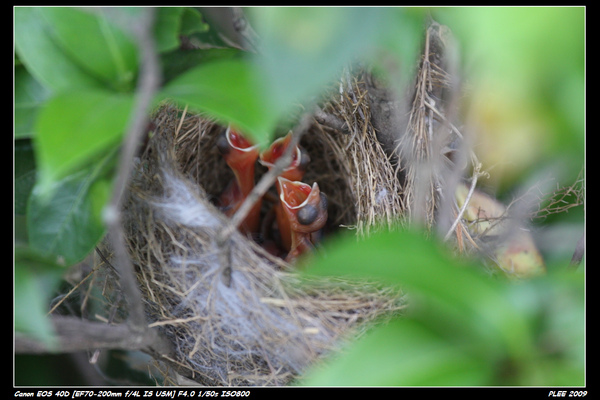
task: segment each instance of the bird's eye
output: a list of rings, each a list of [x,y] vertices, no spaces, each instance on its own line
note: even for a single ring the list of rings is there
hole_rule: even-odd
[[[216,146],[221,154],[224,155],[228,153],[230,149],[230,148],[225,132],[223,132],[223,133],[219,135],[218,140],[217,138]]]
[[[307,204],[307,205],[300,209],[297,214],[297,218],[299,223],[303,225],[309,225],[315,221],[318,215],[318,210],[313,206],[309,204]]]

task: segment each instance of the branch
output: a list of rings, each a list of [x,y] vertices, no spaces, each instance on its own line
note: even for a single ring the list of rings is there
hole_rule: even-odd
[[[327,113],[320,108],[316,107],[314,118],[320,124],[342,132],[348,133],[349,130],[345,122],[341,120],[332,114]]]
[[[148,329],[142,332],[134,332],[127,324],[113,325],[83,320],[74,317],[60,316],[54,316],[50,318],[55,330],[56,344],[52,347],[29,337],[17,335],[15,339],[15,353],[22,353],[38,354],[47,353],[62,353],[96,349],[140,350],[156,354],[167,355],[171,353],[170,345],[160,337],[156,329]]]
[[[251,51],[256,52],[258,48],[258,35],[253,29],[246,17],[241,7],[231,7],[232,15],[232,21],[233,29],[239,34],[242,39],[243,43],[242,44],[244,48]]]
[[[141,54],[140,73],[136,95],[135,107],[132,113],[132,118],[123,147],[113,197],[107,209],[106,220],[116,260],[115,265],[119,272],[122,288],[129,303],[130,311],[129,317],[131,323],[136,329],[143,330],[146,326],[142,297],[135,278],[134,269],[125,247],[124,234],[122,230],[120,213],[123,196],[128,185],[133,168],[133,160],[145,131],[148,119],[148,112],[154,94],[159,87],[160,79],[159,65],[153,39],[153,28],[155,9],[150,7],[144,9],[140,18],[135,25],[133,29],[137,37]]]

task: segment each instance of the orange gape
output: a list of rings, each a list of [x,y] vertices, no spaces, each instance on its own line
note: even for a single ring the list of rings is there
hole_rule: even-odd
[[[312,187],[304,183],[297,181],[292,181],[279,176],[278,181],[281,208],[286,219],[290,230],[290,234],[289,251],[285,261],[290,262],[294,260],[306,251],[313,248],[313,244],[312,235],[324,227],[327,219],[327,199],[325,195],[321,193],[318,184],[314,183]]]
[[[221,195],[219,199],[219,206],[227,216],[231,217],[239,208],[248,195],[254,187],[255,183],[255,163],[259,156],[258,147],[252,144],[240,133],[229,126],[225,132],[220,136],[217,142],[217,146],[231,170],[233,171],[235,178],[227,187]],[[240,231],[246,234],[252,234],[258,231],[260,220],[260,212],[262,199],[259,199],[253,206],[251,210],[240,226]]]
[[[299,181],[303,178],[307,165],[310,160],[309,156],[297,146],[292,153],[292,160],[289,166],[287,166],[279,176],[292,181]],[[291,132],[285,136],[274,141],[271,146],[260,154],[260,163],[270,169],[274,164],[283,154],[287,148],[291,139]],[[274,206],[277,224],[284,250],[289,251],[292,241],[290,223],[283,209],[280,201]],[[280,185],[276,183],[276,187],[279,197],[281,194]]]
[[[292,153],[292,160],[289,166],[286,167],[280,176],[293,181],[300,181],[304,175],[307,166],[310,161],[310,157],[297,146]],[[291,138],[291,132],[284,137],[275,140],[268,149],[267,149],[260,154],[260,163],[271,169],[274,164],[283,154],[289,145]]]
[[[308,155],[297,146],[293,150],[291,163],[283,171],[277,179],[276,186],[278,197],[274,206],[276,220],[281,239],[281,246],[287,253],[286,261],[291,262],[308,250],[313,248],[313,238],[325,225],[327,218],[327,200],[325,195],[321,193],[318,184],[314,183],[312,187],[301,182],[310,159]],[[270,147],[260,154],[257,147],[235,129],[229,127],[217,140],[217,146],[228,165],[234,173],[235,178],[219,197],[219,207],[229,218],[236,212],[254,187],[255,162],[259,158],[261,163],[270,169],[286,150],[291,140],[291,133],[273,142]],[[239,228],[245,234],[253,234],[259,231],[262,199],[258,199]]]

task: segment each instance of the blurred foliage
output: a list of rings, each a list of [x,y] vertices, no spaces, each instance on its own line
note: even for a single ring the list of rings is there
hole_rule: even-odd
[[[260,38],[258,55],[211,41],[194,48],[183,47],[183,37],[195,43],[220,36],[195,7],[156,7],[154,37],[164,73],[162,86],[152,104],[171,100],[240,126],[260,144],[271,141],[277,125],[298,103],[308,107],[349,62],[361,61],[389,76],[398,91],[411,81],[428,14],[451,28],[460,44],[462,72],[467,89],[464,98],[465,124],[476,131],[476,150],[496,184],[506,189],[527,181],[547,165],[559,165],[559,179],[571,183],[584,164],[584,7],[419,8],[352,7],[334,8],[257,7],[246,10]],[[111,194],[115,159],[131,118],[140,60],[138,45],[130,28],[136,25],[142,8],[15,7],[15,132],[15,329],[50,342],[53,335],[45,317],[48,301],[57,288],[65,268],[83,260],[105,233],[101,213]],[[410,315],[374,330],[336,359],[309,374],[304,384],[425,385],[580,385],[584,383],[583,315],[584,306],[583,273],[556,273],[519,283],[494,280],[412,231],[379,235],[359,244],[345,238],[330,244],[307,272],[379,279],[408,288],[415,305]],[[561,271],[566,260],[562,254],[548,271]],[[581,229],[582,211],[576,219]]]
[[[523,171],[559,164],[562,171],[562,179],[573,181],[583,166],[584,142],[584,117],[585,7],[464,7],[434,10],[439,22],[448,24],[459,41],[469,87],[466,122],[474,131],[476,152],[486,168],[493,168],[491,180],[506,188],[524,177]]]
[[[555,273],[529,281],[515,282],[502,279],[492,279],[471,261],[458,259],[438,243],[415,231],[379,233],[357,244],[354,237],[344,237],[330,240],[320,254],[307,261],[304,273],[308,275],[338,276],[399,286],[408,293],[410,311],[404,316],[377,327],[340,354],[312,371],[298,384],[312,386],[499,386],[503,385],[548,386],[576,386],[584,384],[584,274],[580,271]]]

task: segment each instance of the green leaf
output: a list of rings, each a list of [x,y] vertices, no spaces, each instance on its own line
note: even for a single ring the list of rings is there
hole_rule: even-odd
[[[311,371],[300,384],[307,385],[462,385],[581,385],[584,381],[584,273],[561,273],[521,282],[498,280],[480,273],[472,266],[454,257],[440,245],[416,232],[382,232],[360,242],[350,236],[330,241],[315,255],[305,261],[304,275],[340,276],[390,285],[400,285],[410,299],[407,313],[386,326],[377,326],[363,338],[354,343],[340,355]]]
[[[204,20],[201,13],[195,8],[189,7],[185,7],[182,14],[181,19],[181,35],[192,35],[198,33],[203,33],[209,31],[209,26]]]
[[[530,319],[536,322],[536,334],[537,356],[529,361],[528,368],[522,368],[523,373],[516,377],[518,384],[533,385],[581,386],[585,384],[585,357],[586,353],[585,336],[586,317],[585,306],[585,274],[582,270],[576,271],[564,270],[564,264],[555,269],[546,276],[523,284],[510,287],[509,298],[521,313],[528,315]]]
[[[198,32],[204,32],[208,29],[208,25],[204,23],[202,16],[198,10],[187,7],[158,7],[155,27],[155,37],[158,52],[165,52],[174,50],[180,46],[180,35],[186,35]]]
[[[478,157],[485,167],[494,166],[493,180],[503,180],[497,185],[511,186],[518,179],[522,179],[523,171],[538,167],[543,163],[555,164],[560,157],[561,169],[576,176],[584,162],[585,129],[585,7],[453,7],[434,9],[435,18],[449,26],[459,43],[464,65],[469,67],[467,77],[473,90],[469,96],[469,115],[473,115],[472,124],[478,126]]]
[[[161,94],[195,110],[205,112],[216,118],[233,123],[253,138],[255,142],[265,145],[269,142],[278,117],[264,91],[264,79],[248,61],[240,59],[229,59],[221,61],[215,61],[189,70],[166,85]]]
[[[85,71],[95,78],[103,82],[109,87],[116,90],[127,91],[133,89],[138,68],[137,51],[135,44],[132,40],[100,13],[90,13],[67,7],[49,7],[40,9],[42,16],[48,23],[51,36],[71,59]]]
[[[49,89],[58,90],[74,87],[100,87],[101,83],[75,63],[73,59],[63,51],[61,47],[51,36],[51,28],[43,15],[43,8],[37,7],[15,7],[15,47],[20,60],[37,80]]]
[[[410,231],[377,233],[366,240],[357,242],[355,237],[350,236],[327,243],[324,251],[307,265],[305,274],[344,276],[366,280],[376,280],[388,285],[400,285],[415,301],[416,306],[429,317],[443,321],[454,321],[460,334],[467,335],[484,347],[503,349],[514,355],[524,356],[531,351],[531,331],[526,320],[509,302],[502,285],[486,276],[474,267],[459,261],[437,243],[427,239],[419,233]],[[441,324],[439,329],[449,329]]]
[[[54,180],[60,179],[88,162],[93,157],[118,144],[128,124],[133,103],[133,96],[111,92],[93,91],[81,91],[65,92],[51,98],[40,112],[36,127],[37,134],[35,138],[36,151],[42,186],[47,186]]]
[[[15,120],[15,139],[24,138],[31,138],[33,135],[33,127],[38,112],[44,102],[49,96],[50,92],[42,85],[22,66],[15,66],[15,112],[14,116]]]
[[[50,346],[54,343],[54,330],[47,316],[49,300],[60,282],[63,271],[54,264],[25,248],[15,247],[14,293],[15,332],[29,335],[41,341]]]
[[[185,72],[189,70],[200,66],[207,63],[225,61],[223,60],[238,58],[243,54],[241,50],[232,48],[189,49],[179,49],[161,54],[161,59],[163,78],[164,84],[168,85],[169,82]]]
[[[154,34],[157,51],[160,53],[172,50],[179,46],[179,36],[181,20],[181,15],[184,8],[178,7],[158,7],[156,14],[156,22],[154,26]]]
[[[418,64],[417,60],[423,41],[424,23],[427,11],[427,9],[415,7],[393,7],[388,9],[390,21],[382,31],[382,37],[380,43],[382,49],[387,50],[384,57],[376,57],[371,60],[374,64],[375,69],[374,72],[379,72],[377,68],[381,69],[383,74],[389,78],[387,80],[398,93],[403,93],[414,78]],[[389,68],[392,61],[393,67]],[[402,37],[402,41],[397,39]]]
[[[373,329],[338,355],[312,370],[300,380],[299,385],[308,386],[460,386],[483,385],[489,383],[492,372],[492,366],[475,357],[462,347],[448,341],[415,320],[407,319],[399,319]]]
[[[30,246],[42,255],[53,258],[58,265],[71,265],[81,260],[92,250],[104,233],[105,229],[102,223],[101,212],[110,195],[110,184],[106,179],[106,175],[114,160],[114,152],[89,168],[72,174],[57,182],[48,190],[39,190],[39,186],[34,189],[29,202],[27,217],[29,240]]]
[[[463,45],[467,60],[479,67],[472,71],[474,77],[481,74],[490,75],[512,86],[536,87],[541,82],[551,77],[564,76],[565,72],[576,70],[583,71],[584,61],[585,7],[464,7],[459,8],[444,8],[435,10],[436,16],[449,25]]]
[[[250,9],[250,16],[261,40],[260,45],[261,51],[256,56],[256,63],[268,78],[267,93],[276,107],[273,111],[280,115],[287,113],[294,103],[304,103],[322,92],[325,86],[336,81],[348,63],[367,58],[378,46],[378,41],[391,20],[388,16],[385,8],[327,7],[267,7]]]

